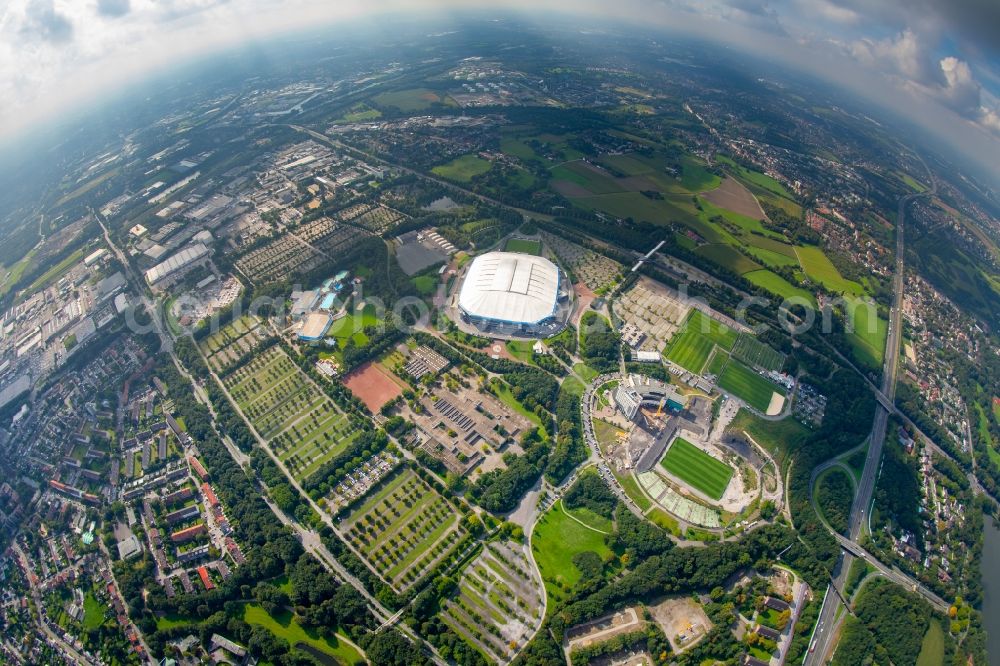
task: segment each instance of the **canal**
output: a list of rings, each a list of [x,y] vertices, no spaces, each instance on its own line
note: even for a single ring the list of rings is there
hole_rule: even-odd
[[[984,595],[982,609],[982,620],[987,633],[987,647],[989,664],[1000,664],[1000,530],[992,518],[986,515],[984,531],[984,546],[982,560],[982,579]]]

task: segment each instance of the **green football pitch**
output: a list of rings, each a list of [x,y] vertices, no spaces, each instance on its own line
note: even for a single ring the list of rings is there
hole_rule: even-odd
[[[715,500],[721,499],[734,472],[730,466],[712,457],[683,438],[677,438],[670,446],[661,463],[666,470],[681,480]]]

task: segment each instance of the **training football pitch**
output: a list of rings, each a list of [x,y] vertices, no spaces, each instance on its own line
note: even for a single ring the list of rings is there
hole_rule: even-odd
[[[673,475],[714,500],[721,499],[734,473],[732,468],[704,452],[686,440],[678,437],[673,442],[661,462],[662,466]]]
[[[740,362],[731,359],[718,380],[718,386],[725,391],[742,399],[752,407],[762,412],[766,412],[770,404],[771,398],[774,392],[784,395],[784,391],[778,386]]]

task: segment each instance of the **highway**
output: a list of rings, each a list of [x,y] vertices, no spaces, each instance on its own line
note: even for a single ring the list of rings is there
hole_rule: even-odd
[[[839,621],[837,617],[841,596],[854,556],[852,552],[859,552],[857,541],[867,520],[877,479],[890,412],[886,403],[891,407],[894,403],[900,341],[904,276],[904,225],[907,206],[917,197],[935,194],[935,184],[929,191],[904,196],[899,199],[896,226],[896,242],[892,300],[880,392],[869,440],[868,454],[850,513],[848,539],[835,534],[842,547],[847,547],[836,564],[832,584],[839,594],[827,594],[818,619],[811,647],[804,661],[807,665],[824,663],[835,646]],[[888,577],[913,590],[915,586],[908,577],[884,566],[869,554],[865,559],[885,572],[894,572]]]

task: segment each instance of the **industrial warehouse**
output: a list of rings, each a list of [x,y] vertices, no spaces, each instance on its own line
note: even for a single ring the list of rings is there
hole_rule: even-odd
[[[470,325],[480,332],[496,336],[527,337],[542,337],[554,334],[564,326],[570,310],[568,285],[562,285],[565,276],[553,262],[543,257],[511,252],[489,252],[474,259],[465,274],[457,300],[457,310],[462,323]]]

